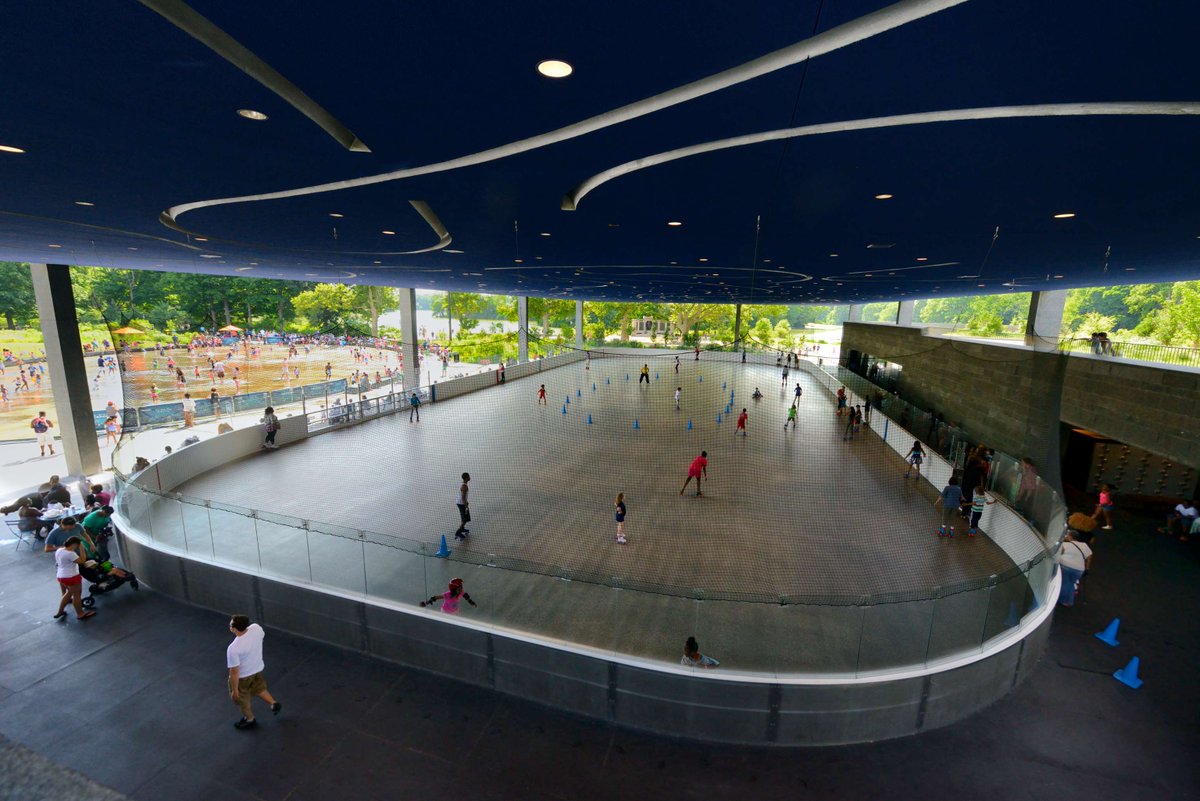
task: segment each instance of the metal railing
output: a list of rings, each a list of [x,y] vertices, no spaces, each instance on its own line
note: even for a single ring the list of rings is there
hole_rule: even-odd
[[[1088,353],[1096,356],[1126,359],[1194,367],[1200,367],[1200,349],[1166,345],[1114,341],[1106,338],[1095,339],[1085,338],[1065,338],[1059,341],[1058,350],[1065,353]]]

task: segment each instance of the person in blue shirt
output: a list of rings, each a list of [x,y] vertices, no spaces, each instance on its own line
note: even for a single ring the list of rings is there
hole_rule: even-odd
[[[67,539],[77,535],[77,521],[75,517],[71,516],[67,516],[62,519],[46,538],[44,548],[44,552],[53,552],[64,546]]]
[[[934,501],[934,505],[942,504],[942,522],[938,532],[939,537],[947,536],[953,537],[955,532],[954,527],[954,516],[958,511],[963,499],[962,490],[956,477],[951,477],[938,498]]]
[[[410,423],[414,421],[414,414],[416,423],[420,421],[419,410],[421,403],[420,399],[416,391],[414,389],[409,400],[410,404]]]

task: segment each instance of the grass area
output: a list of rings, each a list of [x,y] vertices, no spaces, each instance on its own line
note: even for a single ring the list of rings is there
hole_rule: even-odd
[[[0,348],[10,350],[17,358],[26,358],[30,356],[40,356],[44,349],[44,340],[41,330],[33,328],[14,329],[0,329]],[[112,336],[107,328],[100,325],[80,328],[80,340],[85,346],[95,342],[101,345],[107,340],[111,342]],[[130,337],[129,340],[152,345],[156,342],[167,343],[171,341],[171,335],[150,330],[145,333]],[[180,341],[185,341],[182,335]]]

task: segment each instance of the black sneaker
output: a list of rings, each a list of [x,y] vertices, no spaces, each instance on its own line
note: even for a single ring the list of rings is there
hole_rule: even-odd
[[[276,702],[271,705],[271,710],[274,715],[278,715],[282,708],[282,704],[280,702]]]
[[[235,723],[234,728],[243,730],[255,728],[257,725],[257,721],[253,719],[248,720],[243,716],[240,720]]]

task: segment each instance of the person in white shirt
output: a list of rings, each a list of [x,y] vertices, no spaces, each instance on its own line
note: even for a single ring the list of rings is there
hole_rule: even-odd
[[[233,725],[238,729],[254,728],[257,724],[251,703],[253,697],[258,696],[269,704],[273,714],[278,714],[283,706],[268,691],[264,675],[263,641],[266,634],[260,625],[251,623],[247,615],[235,614],[230,619],[229,628],[235,636],[227,649],[228,687],[231,700],[242,710],[242,718]]]
[[[1190,530],[1193,525],[1200,517],[1200,513],[1197,509],[1194,502],[1189,500],[1176,505],[1172,513],[1167,516],[1165,528],[1159,528],[1158,531],[1174,537],[1177,529],[1181,541],[1187,541]]]
[[[1073,606],[1078,582],[1086,570],[1090,568],[1092,557],[1092,551],[1088,545],[1075,539],[1069,530],[1058,550],[1057,556],[1062,576],[1062,583],[1058,602],[1060,606],[1069,607]]]
[[[62,593],[56,614],[52,617],[57,620],[64,620],[66,615],[65,609],[69,603],[74,607],[77,619],[82,620],[96,615],[94,611],[83,609],[81,596],[82,582],[79,565],[87,563],[79,536],[71,536],[66,539],[61,548],[54,550],[54,558],[56,566],[56,577]]]
[[[185,393],[182,403],[185,427],[192,427],[194,424],[196,408],[196,402],[191,397],[190,393]]]

